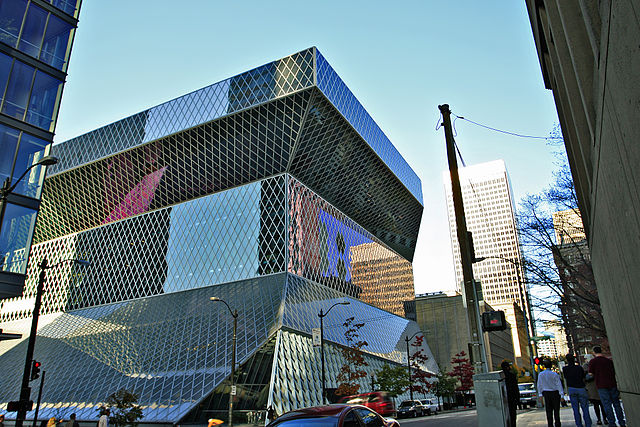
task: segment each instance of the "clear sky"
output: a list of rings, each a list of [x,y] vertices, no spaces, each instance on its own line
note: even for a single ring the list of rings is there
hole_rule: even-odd
[[[425,207],[414,263],[416,293],[454,289],[454,277],[442,172],[447,166],[443,130],[436,131],[439,104],[448,103],[454,113],[490,126],[524,134],[546,136],[558,120],[551,92],[544,88],[524,0],[449,1],[435,0],[393,2],[370,0],[307,2],[302,1],[126,0],[85,0],[81,11],[54,141],[63,141],[197,89],[312,46],[317,47],[421,178]],[[551,181],[554,157],[544,141],[517,138],[492,132],[458,119],[456,140],[467,165],[501,158],[505,160],[516,200],[528,193],[538,192]]]

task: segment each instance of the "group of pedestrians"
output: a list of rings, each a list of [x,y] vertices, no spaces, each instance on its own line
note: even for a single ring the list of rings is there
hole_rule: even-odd
[[[567,364],[563,369],[563,375],[565,379],[571,404],[574,414],[574,419],[577,427],[592,427],[592,420],[589,413],[589,402],[594,403],[598,425],[607,424],[611,427],[616,427],[616,422],[622,427],[626,425],[617,387],[614,366],[612,360],[603,355],[601,347],[597,346],[593,348],[594,357],[584,368],[576,364],[575,357],[571,354],[566,356]],[[551,370],[552,364],[550,360],[545,360],[543,363],[546,369],[539,374],[537,385],[539,394],[544,398],[548,427],[561,427],[559,414],[561,399],[564,394],[564,390],[559,375]],[[603,408],[601,418],[600,404]],[[591,396],[587,390],[591,389]],[[597,395],[593,393],[597,390]]]

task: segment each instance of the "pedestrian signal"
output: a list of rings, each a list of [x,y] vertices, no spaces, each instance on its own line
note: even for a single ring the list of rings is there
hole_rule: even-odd
[[[541,358],[536,356],[534,359],[535,366],[536,365],[540,365],[542,361],[541,362]]]
[[[507,329],[507,323],[505,317],[505,313],[502,311],[490,311],[482,314],[482,322],[483,330],[487,332],[490,331],[501,331]]]

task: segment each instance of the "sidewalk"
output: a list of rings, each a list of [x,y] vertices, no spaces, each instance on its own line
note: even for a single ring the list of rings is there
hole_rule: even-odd
[[[526,412],[519,412],[517,418],[517,424],[521,426],[547,426],[546,415],[544,408],[536,408],[538,409],[533,409]],[[563,426],[575,426],[572,407],[568,406],[560,409],[560,419]],[[593,424],[594,427],[596,427],[596,417],[592,406],[590,409],[590,413]]]

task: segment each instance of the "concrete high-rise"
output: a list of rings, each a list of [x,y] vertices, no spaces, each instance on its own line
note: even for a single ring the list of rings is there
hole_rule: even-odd
[[[526,353],[527,343],[521,343],[522,331],[518,332],[517,328],[525,328],[526,337],[526,322],[519,321],[512,304],[516,304],[531,319],[527,288],[525,283],[515,216],[514,203],[508,174],[503,159],[459,168],[459,174],[468,231],[472,233],[476,258],[486,257],[483,261],[474,264],[473,268],[475,280],[480,282],[484,300],[496,309],[504,311],[511,326],[515,357],[527,367],[530,359]],[[457,290],[462,293],[462,269],[449,172],[445,171],[444,177],[447,202]]]

